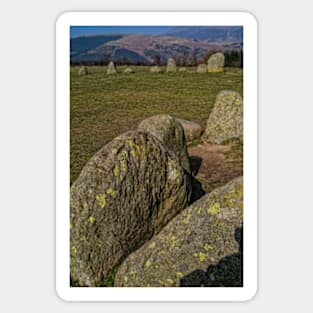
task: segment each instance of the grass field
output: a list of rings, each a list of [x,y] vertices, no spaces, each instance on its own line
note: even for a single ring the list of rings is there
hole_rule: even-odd
[[[95,152],[118,135],[129,130],[135,129],[141,120],[152,115],[163,113],[197,122],[204,127],[215,101],[216,94],[223,89],[229,89],[237,91],[242,95],[243,81],[242,69],[229,68],[223,73],[197,74],[194,69],[187,69],[192,72],[162,73],[158,74],[149,72],[149,67],[134,67],[136,73],[130,74],[123,74],[124,67],[117,67],[118,75],[106,75],[106,67],[88,67],[89,74],[78,76],[79,67],[71,67],[70,78],[70,178],[72,184],[79,174],[83,167]]]

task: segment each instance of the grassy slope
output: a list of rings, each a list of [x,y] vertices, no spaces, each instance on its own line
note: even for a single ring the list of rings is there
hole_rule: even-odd
[[[207,119],[215,101],[216,94],[223,89],[231,89],[242,93],[243,78],[241,69],[226,69],[226,73],[207,74],[187,73],[189,72],[166,74],[167,73],[156,74],[150,73],[148,67],[135,67],[135,74],[122,74],[124,67],[118,68],[119,75],[106,75],[104,67],[93,67],[88,69],[90,74],[86,76],[78,76],[78,67],[71,67],[70,101],[71,99],[70,111],[71,126],[70,133],[71,153],[70,157],[71,183],[77,178],[84,165],[95,152],[115,137],[124,132],[136,128],[141,120],[154,114],[166,113],[178,117],[198,122],[204,127]]]

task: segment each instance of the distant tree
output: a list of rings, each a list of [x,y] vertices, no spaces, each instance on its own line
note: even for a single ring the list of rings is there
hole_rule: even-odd
[[[230,67],[242,67],[242,53],[240,50],[234,49],[235,50],[226,51],[224,52],[225,58],[225,66]]]
[[[193,67],[194,66],[198,65],[197,51],[195,50],[193,50],[190,63]]]
[[[153,58],[153,64],[156,65],[160,66],[161,62],[161,56],[159,55],[154,55]]]
[[[208,59],[214,54],[218,52],[220,52],[216,49],[212,49],[208,51],[203,55],[202,60],[203,63],[207,63]]]
[[[117,65],[129,65],[133,64],[132,59],[131,61],[128,57],[124,56],[122,57],[116,61]]]

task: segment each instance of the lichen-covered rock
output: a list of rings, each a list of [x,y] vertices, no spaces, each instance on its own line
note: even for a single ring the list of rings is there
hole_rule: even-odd
[[[122,287],[163,287],[186,286],[242,286],[242,251],[238,234],[242,228],[243,216],[243,178],[238,178],[206,195],[184,210],[163,228],[161,232],[128,257],[120,267],[115,277],[115,286]]]
[[[130,73],[134,73],[134,71],[132,67],[127,67],[124,71],[124,73],[129,74]]]
[[[219,52],[214,54],[208,59],[207,64],[207,68],[208,72],[212,72],[214,73],[219,72],[223,72],[224,70],[225,57],[223,53]]]
[[[88,70],[86,66],[81,66],[78,72],[78,75],[88,75]]]
[[[160,67],[158,66],[154,66],[150,68],[150,72],[153,73],[161,73],[162,71]]]
[[[200,139],[202,132],[202,127],[198,124],[197,123],[182,119],[180,119],[176,118],[176,122],[177,121],[182,125],[187,142],[190,142],[197,139]]]
[[[216,98],[216,101],[208,119],[206,128],[202,137],[202,141],[206,142],[220,144],[228,140],[236,138],[243,140],[243,103],[242,98],[239,93],[234,91],[225,90],[220,92],[219,92]]]
[[[109,270],[120,260],[128,255],[156,234],[179,212],[186,206],[191,192],[190,182],[182,167],[178,164],[176,156],[170,151],[160,141],[150,134],[135,131],[124,134],[116,138],[101,149],[92,157],[83,169],[79,177],[71,187],[70,202],[70,251],[71,259],[70,266],[71,278],[80,286],[101,286]]]
[[[171,115],[162,114],[152,116],[142,121],[138,126],[138,130],[149,133],[157,138],[166,145],[168,149],[175,153],[180,163],[187,172],[190,173],[190,164],[187,150],[187,146],[183,128],[181,124],[175,120]]]
[[[112,74],[116,74],[117,72],[115,68],[115,66],[113,62],[111,61],[108,66],[107,70],[107,74],[109,75]]]
[[[198,72],[196,73],[207,73],[208,71],[206,64],[199,64],[196,71]]]
[[[174,59],[173,58],[169,58],[167,62],[167,65],[166,72],[176,72],[176,63]]]

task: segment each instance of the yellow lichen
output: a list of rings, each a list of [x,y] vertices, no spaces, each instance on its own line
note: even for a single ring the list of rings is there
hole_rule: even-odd
[[[134,141],[130,139],[130,140],[127,141],[128,144],[132,149],[135,145]]]
[[[204,253],[200,252],[199,255],[199,259],[201,262],[205,261],[206,257],[206,255]]]
[[[183,277],[183,273],[181,272],[176,272],[177,279],[178,278],[182,278]]]
[[[86,236],[82,236],[81,238],[80,236],[80,241],[85,241],[86,240]]]
[[[96,198],[101,208],[104,208],[106,204],[106,194],[100,194],[96,196]]]
[[[72,255],[76,254],[77,250],[75,246],[72,246],[71,251]]]
[[[146,267],[150,267],[151,263],[149,259],[148,259],[145,264]]]
[[[111,195],[114,199],[116,195],[116,191],[111,188],[108,188],[110,189],[106,189],[108,190],[106,191],[108,195]]]
[[[187,224],[189,221],[191,217],[191,214],[188,212],[186,215],[186,216],[182,221],[183,224]]]
[[[220,213],[220,203],[218,202],[214,203],[212,203],[208,209],[208,213],[212,215],[214,215]]]
[[[211,245],[207,244],[205,244],[204,247],[205,250],[208,251],[213,249],[213,247]]]
[[[125,283],[129,282],[128,281],[128,277],[126,275],[124,278]]]
[[[123,151],[119,154],[118,159],[120,162],[120,167],[121,171],[125,172],[127,168],[126,163],[126,162],[128,155],[127,151],[123,150],[125,151]]]
[[[171,278],[167,278],[167,282],[170,284],[174,284],[174,282]]]
[[[155,248],[156,244],[155,242],[152,242],[148,247],[151,249]]]
[[[121,171],[125,172],[127,168],[126,163],[126,161],[125,160],[121,160],[120,163]]]
[[[119,176],[119,169],[118,165],[116,165],[113,170],[114,176],[117,177]]]
[[[170,249],[172,249],[177,246],[177,242],[178,244],[176,237],[172,235],[171,237],[170,235],[167,237]]]
[[[191,234],[191,230],[187,229],[186,232],[187,235],[190,235]]]
[[[88,219],[88,221],[91,225],[92,224],[95,222],[95,218],[92,216],[91,215]]]

